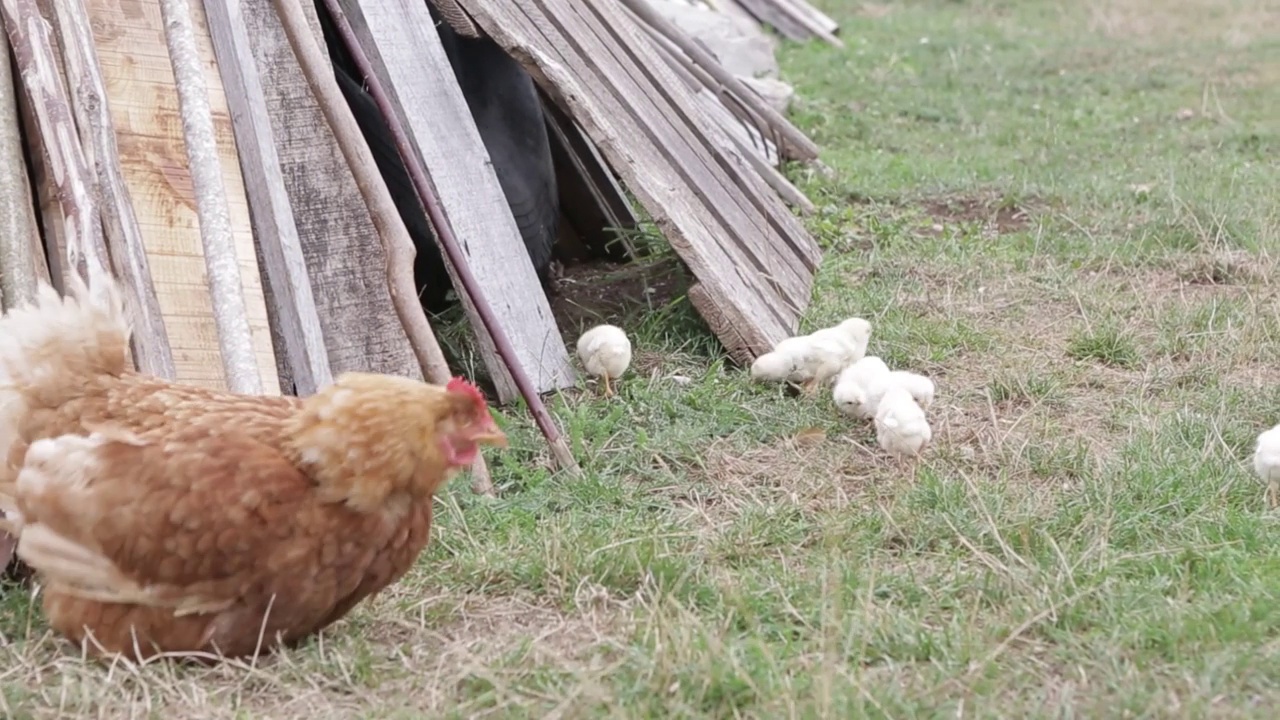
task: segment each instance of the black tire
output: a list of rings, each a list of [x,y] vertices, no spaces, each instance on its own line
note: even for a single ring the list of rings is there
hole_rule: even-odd
[[[437,23],[442,44],[481,136],[532,263],[543,285],[547,283],[559,216],[558,192],[547,131],[536,87],[525,69],[489,38],[468,38],[457,35],[428,3],[431,16]],[[429,223],[377,104],[358,78],[362,78],[320,2],[316,4],[338,82],[368,143],[397,208],[417,248],[415,274],[423,306],[434,314],[450,307],[447,295],[452,286]]]

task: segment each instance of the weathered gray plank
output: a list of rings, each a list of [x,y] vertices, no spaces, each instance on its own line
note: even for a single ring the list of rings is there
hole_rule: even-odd
[[[311,284],[332,373],[367,371],[421,378],[421,370],[393,308],[386,281],[385,258],[368,211],[347,164],[302,73],[270,0],[243,0],[243,15],[261,76],[264,95],[283,178]],[[323,50],[313,4],[302,3]]]
[[[783,6],[788,7],[793,16],[812,30],[816,34],[831,42],[824,35],[835,35],[839,30],[839,24],[828,15],[804,0],[778,0]]]
[[[6,34],[0,31],[0,53],[5,59],[0,65],[0,310],[16,307],[34,299],[37,285],[37,259],[34,250],[39,241],[26,162],[24,158],[18,98],[20,94],[8,61],[9,47]],[[0,548],[0,562],[6,556]]]
[[[276,147],[258,64],[252,53],[252,41],[246,25],[241,0],[205,0],[213,46],[225,86],[258,247],[263,263],[264,287],[274,336],[279,336],[288,365],[288,376],[297,395],[307,396],[332,381],[323,332]]]
[[[418,154],[432,180],[447,219],[462,246],[469,267],[513,347],[519,363],[539,393],[571,386],[577,379],[549,306],[484,146],[425,4],[417,0],[365,0],[359,4],[345,0],[342,5],[400,112]],[[481,355],[504,403],[519,394],[465,294],[460,293],[481,347]],[[457,289],[463,287],[446,256],[446,262]]]
[[[814,273],[822,254],[814,241],[709,117],[614,0],[543,0],[537,3],[461,0],[463,6],[488,34],[523,61],[544,90],[577,120],[646,209],[700,281],[690,296],[733,357],[746,362],[795,331],[809,300]]]
[[[779,33],[791,40],[802,41],[810,39],[813,35],[812,31],[797,17],[773,0],[732,0],[762,24],[771,26]]]
[[[103,231],[113,269],[125,288],[125,301],[135,327],[129,342],[139,371],[172,380],[176,377],[176,368],[157,294],[153,283],[145,245],[133,206],[132,198],[123,176],[114,126],[107,103],[107,95],[86,8],[82,0],[61,0],[54,4],[55,30],[62,46],[66,79],[72,90],[71,103],[86,159],[95,170]]]

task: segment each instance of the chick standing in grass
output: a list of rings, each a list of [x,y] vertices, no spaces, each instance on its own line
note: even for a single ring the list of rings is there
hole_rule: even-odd
[[[787,339],[779,343],[772,352],[762,355],[753,363],[751,371],[753,379],[768,381],[783,381],[799,383],[804,394],[811,395],[823,384],[829,381],[850,365],[864,357],[872,329],[871,323],[861,318],[851,318],[835,326],[821,329],[810,334]]]
[[[908,391],[901,386],[890,386],[880,400],[875,417],[875,424],[878,443],[885,450],[901,458],[918,455],[932,439],[932,431],[924,411]]]
[[[601,324],[582,334],[577,343],[577,354],[585,370],[591,375],[602,379],[605,396],[614,395],[609,379],[620,377],[628,368],[631,360],[632,350],[630,341],[623,330],[613,325]]]
[[[1267,499],[1270,507],[1276,507],[1278,499],[1277,495],[1280,490],[1280,424],[1259,435],[1253,460],[1254,468],[1259,477],[1267,484]]]

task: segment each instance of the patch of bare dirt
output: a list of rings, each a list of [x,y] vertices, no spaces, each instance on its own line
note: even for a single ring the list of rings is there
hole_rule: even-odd
[[[938,224],[978,223],[988,230],[1001,235],[1025,230],[1029,225],[1036,209],[1032,202],[1024,205],[1011,203],[998,197],[968,196],[954,196],[927,200],[923,204],[924,211]],[[934,231],[941,232],[941,228],[935,226]]]
[[[591,261],[566,266],[557,284],[557,291],[550,299],[552,311],[567,341],[573,339],[586,327],[605,322],[617,323],[650,307],[666,305],[686,292],[691,283],[690,277],[678,259],[672,258],[658,261],[620,264],[604,261]]]

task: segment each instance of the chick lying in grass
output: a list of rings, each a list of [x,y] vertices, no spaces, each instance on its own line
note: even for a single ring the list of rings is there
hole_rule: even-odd
[[[603,324],[592,328],[581,335],[577,343],[577,355],[587,373],[602,380],[605,396],[612,396],[613,392],[610,382],[611,378],[618,378],[628,369],[632,355],[631,342],[623,330],[613,325]]]
[[[1258,475],[1267,485],[1266,495],[1269,507],[1275,508],[1280,500],[1277,496],[1280,492],[1280,424],[1258,435],[1253,461],[1255,471]]]
[[[880,400],[874,419],[879,445],[885,450],[895,455],[900,459],[917,456],[932,439],[932,431],[924,411],[908,391],[903,387],[894,385],[888,388]]]
[[[752,365],[751,373],[753,380],[798,383],[806,396],[812,396],[821,385],[828,382],[844,369],[862,358],[865,354],[872,329],[871,323],[861,318],[850,318],[835,326],[821,329],[807,335],[793,337],[780,342],[771,352],[761,355]]]

